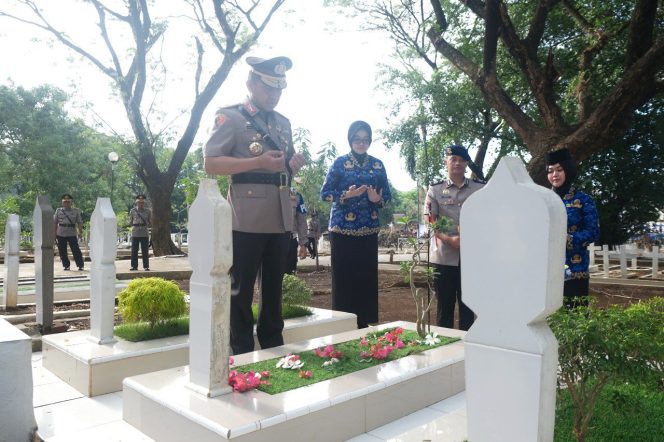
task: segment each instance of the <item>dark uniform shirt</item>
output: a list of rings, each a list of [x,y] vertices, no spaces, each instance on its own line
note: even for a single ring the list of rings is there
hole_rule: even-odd
[[[382,161],[368,154],[362,163],[358,162],[353,155],[350,153],[337,158],[329,169],[326,179],[321,190],[321,199],[332,203],[329,225],[329,231],[346,235],[361,236],[377,233],[379,229],[379,219],[378,210],[385,203],[391,200],[391,194],[385,168]],[[349,198],[342,201],[341,197],[348,188],[353,185],[358,187],[365,185],[372,186],[378,191],[382,188],[382,202],[374,203],[369,200],[367,191],[358,197]]]
[[[56,236],[66,237],[77,236],[76,225],[83,225],[80,208],[72,208],[66,209],[62,207],[56,209],[54,216],[54,223],[56,226]]]
[[[240,110],[241,106],[265,127],[267,132],[285,154],[287,161],[294,153],[290,123],[287,118],[275,111],[271,112],[259,111],[249,100],[243,104],[224,108],[217,110],[213,132],[204,149],[204,157],[226,156],[238,158],[253,158],[272,148],[262,138],[258,131]],[[282,233],[291,231],[293,220],[289,187],[270,184],[242,184],[232,183],[229,188],[228,199],[232,207],[233,230],[251,233]],[[256,169],[247,172],[273,174],[270,170]]]
[[[451,219],[454,224],[453,231],[458,233],[460,213],[463,204],[469,196],[484,186],[482,183],[465,178],[461,187],[457,187],[450,179],[431,185],[428,190],[425,201],[425,211],[427,215],[432,215],[438,217],[445,216]],[[459,266],[460,250],[443,243],[433,237],[430,249],[430,262],[437,264],[451,266]]]

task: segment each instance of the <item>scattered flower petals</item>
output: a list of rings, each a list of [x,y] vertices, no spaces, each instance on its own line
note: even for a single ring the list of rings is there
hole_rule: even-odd
[[[307,379],[311,378],[313,374],[311,370],[303,371],[305,370],[300,370],[299,373],[299,377],[302,378]]]
[[[294,370],[299,369],[304,365],[304,362],[300,360],[300,356],[298,355],[289,354],[282,358],[277,362],[276,367],[279,368],[290,369]]]
[[[434,332],[432,333],[428,333],[425,337],[424,344],[430,346],[432,346],[440,343],[441,341],[438,334]]]

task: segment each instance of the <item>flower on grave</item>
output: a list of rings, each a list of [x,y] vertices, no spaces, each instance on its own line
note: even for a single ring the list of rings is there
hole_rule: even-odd
[[[400,336],[403,332],[403,328],[398,327],[391,331],[387,332],[384,336],[385,340],[392,344],[395,348],[399,349],[404,347],[406,345],[401,340]]]
[[[288,355],[282,358],[277,362],[276,367],[279,368],[290,369],[294,370],[299,369],[304,365],[304,362],[300,360],[300,355],[294,355],[289,353]]]
[[[262,371],[260,374],[262,379],[266,379],[270,377],[270,372],[268,371]]]
[[[328,345],[324,348],[315,348],[314,353],[318,356],[322,358],[334,358],[338,359],[342,357],[342,353],[339,351],[335,351],[333,346],[332,345]]]
[[[326,361],[322,364],[322,367],[327,367],[339,362],[339,360],[338,358],[332,357],[330,360]]]
[[[360,340],[360,346],[367,347],[369,346],[369,342],[366,337],[367,336],[363,336]]]
[[[430,333],[428,333],[425,337],[424,344],[430,346],[432,346],[437,344],[441,342],[438,334],[434,332]]]
[[[304,379],[308,379],[312,377],[313,374],[311,370],[303,371],[305,370],[300,370],[299,373],[299,377]]]
[[[261,381],[261,374],[251,371],[247,373],[239,373],[235,370],[233,370],[229,373],[229,377],[228,384],[232,387],[234,391],[240,392],[244,392],[250,390],[258,388],[262,384],[270,384],[265,381]]]
[[[235,365],[234,364],[234,358],[235,357],[231,356],[229,358],[229,366]]]

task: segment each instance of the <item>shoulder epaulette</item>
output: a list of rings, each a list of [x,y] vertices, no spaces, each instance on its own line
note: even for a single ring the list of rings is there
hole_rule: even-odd
[[[473,178],[472,181],[479,184],[486,184],[487,182],[486,180],[482,180],[478,178]]]
[[[445,183],[447,181],[445,180],[441,180],[441,181],[430,184],[430,186],[433,186]]]

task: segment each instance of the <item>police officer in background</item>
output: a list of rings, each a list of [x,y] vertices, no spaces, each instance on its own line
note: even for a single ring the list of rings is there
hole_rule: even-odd
[[[318,256],[318,241],[321,235],[321,229],[319,220],[317,212],[314,210],[312,213],[307,225],[307,236],[308,240],[307,244],[307,248],[311,258],[314,259]]]
[[[129,222],[132,228],[131,235],[132,235],[131,254],[131,271],[136,271],[138,267],[138,249],[140,244],[142,259],[143,269],[149,272],[149,228],[151,228],[151,211],[145,208],[145,195],[140,194],[136,196],[135,205],[129,212]]]
[[[291,60],[285,56],[266,59],[248,56],[246,60],[251,68],[246,84],[249,94],[244,103],[217,110],[213,131],[204,149],[205,171],[210,174],[231,176],[228,199],[232,207],[233,251],[231,313],[231,345],[234,355],[254,350],[253,324],[251,307],[255,282],[260,268],[261,278],[260,309],[257,324],[257,337],[262,349],[283,345],[283,321],[281,311],[282,283],[293,220],[290,192],[291,177],[305,164],[305,158],[294,150],[289,119],[274,111],[286,86],[285,72],[293,66]]]
[[[295,274],[297,267],[297,263],[298,257],[303,260],[307,255],[306,243],[307,245],[307,224],[306,220],[307,212],[303,198],[300,193],[293,189],[291,197],[293,208],[293,223],[285,273],[291,274]]]
[[[80,209],[72,207],[73,197],[69,194],[63,194],[61,198],[62,207],[56,209],[54,216],[54,226],[59,255],[63,266],[63,270],[70,271],[70,261],[67,254],[67,244],[71,248],[72,254],[79,271],[84,270],[84,262],[82,254],[78,244],[78,237],[82,235],[83,222]]]
[[[432,240],[429,257],[436,270],[434,284],[437,296],[437,325],[441,327],[453,328],[455,304],[459,304],[459,329],[468,330],[474,321],[474,312],[462,302],[460,270],[460,233],[459,218],[462,205],[471,194],[483,187],[484,183],[482,179],[481,172],[474,164],[465,148],[458,145],[452,145],[445,150],[446,155],[445,162],[448,174],[448,179],[431,185],[428,190],[425,201],[425,212],[429,217],[429,222],[435,222],[440,216],[446,216],[453,222],[454,227],[446,232],[437,232]],[[465,177],[465,171],[469,165],[480,179],[474,180]]]

